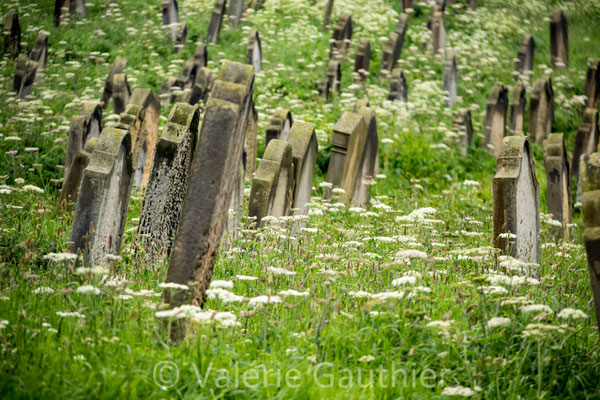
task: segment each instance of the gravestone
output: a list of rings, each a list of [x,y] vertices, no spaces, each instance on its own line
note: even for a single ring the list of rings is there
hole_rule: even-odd
[[[248,207],[248,216],[256,218],[257,226],[261,226],[261,220],[266,216],[270,216],[279,217],[288,215],[293,201],[293,187],[294,179],[292,159],[292,146],[286,141],[277,139],[273,139],[269,143],[261,160],[252,183]]]
[[[441,51],[445,51],[446,33],[445,26],[443,16],[443,12],[438,10],[434,10],[430,21],[433,43],[433,53],[436,54]]]
[[[505,133],[506,117],[508,106],[508,89],[501,83],[496,83],[492,88],[486,107],[486,112],[484,124],[484,139],[482,143],[483,147],[488,148],[493,147],[494,154],[498,155],[500,152],[502,147],[502,143]]]
[[[477,5],[477,0],[469,0],[468,4],[470,9],[476,9]]]
[[[401,102],[408,102],[408,90],[407,81],[405,75],[403,71],[399,69],[393,69],[390,79],[390,91],[388,96],[388,100],[397,100]]]
[[[66,157],[65,158],[65,167],[64,178],[67,176],[73,160],[76,154],[85,148],[84,147],[89,139],[99,137],[103,129],[102,118],[102,109],[98,103],[84,102],[81,111],[72,118],[70,126]]]
[[[178,4],[176,0],[163,0],[161,4],[162,13],[163,21],[163,25],[170,25],[179,23]]]
[[[370,65],[371,52],[370,43],[369,39],[365,38],[361,38],[357,51],[355,63],[354,71],[358,73],[361,80],[365,80],[369,73]]]
[[[457,93],[457,66],[456,55],[454,51],[449,51],[446,55],[446,59],[444,64],[443,75],[443,90],[448,93],[448,97],[447,106],[452,107],[456,103]]]
[[[19,98],[24,98],[29,95],[32,89],[38,67],[38,62],[31,60],[29,60],[25,54],[18,54],[13,81],[13,89]]]
[[[258,137],[258,115],[252,100],[250,108],[251,112],[248,117],[246,134],[245,135],[242,158],[242,162],[244,169],[246,178],[251,179],[256,168],[257,147]]]
[[[176,48],[181,48],[185,45],[185,41],[187,37],[188,27],[187,23],[180,23],[172,25],[171,24],[172,39]]]
[[[527,99],[526,96],[526,88],[521,81],[517,81],[513,87],[512,93],[509,105],[510,115],[509,120],[508,133],[511,135],[524,133],[524,119],[526,108]]]
[[[40,31],[35,44],[29,55],[29,59],[38,62],[38,69],[46,69],[47,58],[48,42],[49,33],[44,31]]]
[[[75,153],[70,164],[70,168],[67,170],[63,179],[61,194],[59,200],[59,206],[70,212],[74,210],[74,205],[76,205],[79,191],[79,189],[85,168],[88,166],[91,154],[93,151],[97,142],[98,137],[91,137],[86,143],[84,149],[81,150]]]
[[[208,59],[207,52],[207,47],[206,45],[202,43],[198,43],[195,50],[194,55],[194,62],[196,66],[196,69],[199,70],[204,67],[206,67]]]
[[[342,13],[334,27],[333,38],[330,48],[330,52],[329,57],[334,59],[343,58],[346,56],[352,36],[353,31],[351,14]]]
[[[21,47],[21,31],[18,17],[18,13],[14,12],[9,12],[4,19],[4,23],[2,31],[3,41],[3,52],[8,52],[14,56],[20,53]]]
[[[330,90],[337,94],[339,93],[341,81],[341,67],[340,62],[334,60],[330,60],[328,65],[327,74],[327,78],[329,85]]]
[[[185,62],[183,67],[180,77],[176,80],[175,85],[181,88],[191,88],[195,82],[197,73],[197,68],[194,60],[190,59]]]
[[[211,18],[206,42],[209,43],[217,41],[221,29],[222,21],[224,14],[225,14],[226,0],[216,0],[213,10]]]
[[[571,194],[576,195],[581,188],[579,187],[580,169],[580,161],[582,156],[594,153],[597,149],[599,141],[598,116],[597,110],[592,108],[587,108],[584,113],[583,119],[579,126],[575,141],[575,145],[573,150],[572,169],[571,176],[573,180]]]
[[[562,223],[562,233],[564,238],[568,240],[570,235],[568,225],[572,222],[571,213],[571,203],[569,175],[569,165],[566,145],[563,133],[554,133],[549,135],[544,144],[544,159],[547,182],[547,199],[548,211],[552,218]]]
[[[267,146],[270,141],[274,139],[287,140],[293,123],[292,116],[291,112],[287,109],[279,109],[275,111],[274,115],[271,119],[269,125],[266,130],[265,139],[265,146]]]
[[[524,262],[540,264],[539,228],[539,207],[538,184],[536,177],[529,139],[522,135],[504,137],[502,141],[501,151],[498,157],[496,174],[493,179],[493,208],[494,246],[503,252]]]
[[[587,98],[587,107],[596,109],[600,101],[600,59],[596,58],[589,63],[587,73],[585,89],[585,94]]]
[[[472,117],[470,109],[466,108],[460,108],[457,113],[453,121],[453,126],[455,131],[459,136],[459,151],[461,155],[466,156],[468,153],[468,148],[472,146],[473,140],[473,132]]]
[[[323,23],[323,27],[324,29],[329,26],[330,21],[334,3],[334,0],[328,0],[325,12]]]
[[[179,223],[184,199],[189,178],[190,168],[194,155],[198,138],[200,123],[200,113],[197,107],[181,103],[176,103],[170,113],[168,120],[156,145],[148,184],[141,212],[138,233],[142,237],[146,247],[146,254],[150,257],[155,257],[162,253],[169,255],[175,234]]]
[[[368,98],[363,98],[356,101],[354,105],[353,112],[358,113],[362,108],[366,108],[370,107],[370,103]],[[379,153],[377,149],[374,170],[374,175],[380,174],[379,165]],[[374,133],[377,134],[376,127],[376,123],[372,124],[365,119],[365,123],[367,124],[368,129],[372,129],[374,126],[375,130]],[[368,135],[372,137],[373,136],[373,132],[369,130]],[[366,115],[365,118],[369,117],[369,115]],[[376,145],[378,146],[378,139]]]
[[[116,74],[121,74],[124,70],[127,63],[127,60],[119,56],[117,56],[105,81],[105,85],[103,93],[100,100],[104,109],[108,105],[108,101],[112,98],[113,90],[113,79]]]
[[[252,66],[224,60],[219,76],[215,82],[208,101],[191,169],[180,221],[173,246],[166,281],[193,286],[197,289],[199,306],[203,305],[211,278],[220,242],[225,228],[236,177],[242,158],[243,144],[252,105],[254,73]],[[166,291],[164,301],[172,307],[176,307],[188,301],[187,293],[172,294]],[[179,339],[184,334],[182,325],[176,325],[172,331],[172,338]]]
[[[257,30],[253,29],[250,33],[248,40],[246,55],[246,63],[254,65],[255,72],[260,72],[262,69],[262,51],[260,38]]]
[[[402,10],[405,14],[409,9],[413,9],[414,4],[414,0],[402,0]]]
[[[307,214],[308,210],[307,205],[310,201],[312,190],[318,150],[318,142],[313,124],[300,121],[295,121],[292,126],[287,139],[292,149],[293,175],[293,180],[294,184],[293,189],[293,208],[298,210],[298,214]]]
[[[193,105],[199,103],[200,101],[204,104],[206,104],[208,99],[209,94],[216,79],[216,77],[212,71],[209,68],[201,67],[196,76],[196,79],[192,88],[189,100],[189,104]]]
[[[565,16],[563,12],[558,10],[553,13],[550,25],[550,36],[551,58],[551,64],[553,68],[568,68],[569,64],[568,59],[569,46],[568,39],[568,24]]]
[[[242,17],[244,9],[244,0],[230,0],[228,10],[228,16],[229,20],[234,27],[237,27]]]
[[[129,101],[131,94],[131,90],[129,85],[127,81],[126,74],[115,74],[113,78],[113,105],[114,113],[119,114],[125,111],[125,107],[126,107]]]
[[[71,249],[72,253],[83,252],[85,256],[86,264],[93,265],[102,262],[107,254],[118,254],[120,250],[122,237],[125,225],[131,189],[133,168],[131,161],[131,137],[128,131],[109,127],[103,130],[90,157],[89,163],[84,172],[78,197],[71,235]]]
[[[381,65],[381,70],[390,72],[395,68],[397,61],[400,57],[407,28],[409,15],[405,13],[401,14],[401,15],[397,25],[395,31],[391,33],[384,47]]]
[[[172,76],[167,76],[164,81],[159,92],[159,97],[165,104],[169,104],[173,103],[176,97],[175,95],[175,91],[180,90],[184,88],[177,86],[178,82],[178,79]]]
[[[378,143],[378,135],[375,111],[367,106],[358,106],[358,112],[364,119],[367,129],[367,134],[359,163],[358,175],[351,196],[345,194],[341,197],[342,201],[352,200],[352,204],[361,207],[367,207],[370,202],[371,186],[372,186],[379,162]]]
[[[582,156],[582,172],[581,176],[583,189],[582,204],[584,224],[584,229],[583,236],[585,244],[596,313],[598,326],[600,330],[600,152],[589,155]]]
[[[85,0],[55,0],[54,15],[54,23],[56,27],[60,26],[61,22],[68,18],[75,13],[77,13],[81,16],[85,16],[86,14]]]
[[[533,69],[535,49],[535,42],[532,35],[525,35],[523,39],[522,43],[519,49],[516,62],[516,70],[519,74],[528,76],[531,75]],[[518,79],[518,74],[515,78]]]
[[[329,82],[327,78],[328,77],[325,77],[318,81],[317,90],[318,92],[320,97],[326,102],[327,102],[329,98],[330,90]]]
[[[403,12],[400,16],[396,26],[395,31],[399,36],[397,53],[397,57],[399,57],[401,53],[407,29],[410,16],[408,13]]]
[[[529,136],[540,144],[552,130],[552,126],[554,121],[554,95],[552,86],[552,82],[550,77],[545,76],[540,78],[535,82],[530,99],[529,130]]]

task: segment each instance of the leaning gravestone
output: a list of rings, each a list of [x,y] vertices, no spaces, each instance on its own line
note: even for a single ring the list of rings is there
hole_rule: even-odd
[[[535,82],[530,99],[529,130],[529,136],[540,144],[552,130],[552,126],[554,121],[554,94],[552,86],[552,82],[550,77],[545,76],[540,78]]]
[[[493,209],[494,243],[495,247],[524,262],[540,264],[539,227],[539,204],[538,187],[529,140],[523,135],[507,137],[503,139],[500,153],[498,157],[496,174],[493,179]]]
[[[341,196],[342,201],[346,201],[351,199],[353,204],[360,207],[367,207],[370,201],[371,187],[374,182],[374,177],[376,173],[379,162],[378,145],[378,135],[375,111],[370,108],[363,106],[359,106],[358,112],[364,119],[367,129],[367,134],[366,138],[360,159],[358,174],[351,196],[345,194]]]
[[[3,51],[11,53],[13,56],[19,54],[21,47],[21,31],[18,17],[18,13],[11,12],[6,15],[4,19],[4,23],[2,31],[3,41]]]
[[[102,122],[102,109],[98,103],[84,102],[81,111],[72,118],[70,126],[66,157],[65,158],[65,170],[64,177],[67,176],[75,155],[83,149],[89,139],[99,137],[103,127]]]
[[[569,64],[568,59],[569,46],[568,39],[568,24],[565,16],[562,11],[554,11],[550,24],[550,30],[551,64],[553,68],[568,68]]]
[[[391,33],[385,46],[381,66],[381,70],[390,72],[394,69],[401,54],[408,24],[409,14],[403,13],[400,17],[397,25],[395,31]]]
[[[64,19],[68,17],[76,12],[81,16],[85,16],[86,14],[85,0],[55,0],[54,17],[54,24],[58,27]]]
[[[191,92],[189,100],[189,104],[193,105],[199,103],[200,101],[204,104],[207,104],[208,97],[213,85],[216,78],[214,74],[210,69],[203,67],[197,73],[195,81],[193,86]]]
[[[193,161],[179,225],[176,233],[167,274],[166,281],[196,287],[198,295],[198,305],[203,305],[211,278],[220,242],[225,228],[236,175],[241,164],[244,138],[252,104],[254,73],[253,66],[227,61],[222,64],[219,78],[215,83],[207,104]],[[172,295],[166,292],[164,301],[172,307],[176,307],[188,301],[188,294],[181,292]],[[171,338],[178,339],[183,335],[183,325],[175,325]]]
[[[323,28],[325,28],[329,25],[333,8],[334,0],[328,0],[327,2],[327,6],[325,12],[323,23]]]
[[[176,0],[163,0],[161,4],[162,13],[163,21],[163,25],[170,25],[174,24],[179,23],[178,4]]]
[[[207,51],[207,47],[206,45],[202,43],[198,43],[195,50],[194,55],[194,62],[196,66],[196,69],[199,70],[204,67],[206,67],[208,59]]]
[[[256,72],[260,72],[262,69],[262,50],[260,38],[257,30],[253,29],[250,33],[248,41],[247,49],[246,54],[246,63],[254,66]]]
[[[127,60],[119,56],[117,56],[105,81],[105,85],[103,93],[100,100],[104,109],[108,105],[108,101],[112,98],[113,92],[113,79],[115,75],[123,73],[125,67],[127,63]]]
[[[104,257],[108,254],[118,254],[120,250],[122,237],[125,225],[131,189],[133,168],[131,162],[131,137],[128,131],[110,127],[103,130],[90,157],[89,163],[84,172],[73,222],[73,228],[71,234],[72,252],[81,252],[85,254],[86,264],[94,265],[104,261]]]
[[[247,124],[247,128],[245,136],[242,156],[245,175],[246,178],[251,179],[256,168],[257,149],[258,137],[258,114],[252,101],[250,108],[251,112],[248,118]]]
[[[456,55],[454,51],[449,51],[446,55],[446,59],[444,64],[443,75],[443,90],[448,93],[448,97],[447,106],[452,107],[456,103],[457,93],[457,66]]]
[[[351,14],[342,13],[340,16],[334,28],[333,39],[331,44],[329,57],[336,59],[340,57],[342,58],[346,56],[349,47],[353,31]]]
[[[597,58],[591,61],[588,66],[585,89],[585,94],[587,98],[587,107],[596,109],[600,101],[600,59]]]
[[[164,81],[159,92],[159,96],[165,104],[169,104],[174,102],[175,97],[175,91],[184,89],[176,84],[178,84],[178,79],[172,76],[167,76]]]
[[[23,98],[29,95],[32,89],[38,67],[38,62],[31,60],[29,60],[25,54],[19,54],[17,60],[13,82],[13,89],[19,98]]]
[[[181,48],[185,45],[185,41],[187,37],[188,27],[187,23],[179,23],[171,26],[172,28],[171,30],[173,42],[176,49]]]
[[[131,90],[129,85],[125,74],[116,74],[113,78],[113,94],[112,92],[114,113],[119,114],[125,111],[125,107],[126,107],[129,101],[131,94]]]
[[[47,58],[48,42],[49,33],[44,31],[40,31],[35,44],[29,55],[29,59],[38,62],[38,69],[46,69]]]
[[[370,43],[369,39],[365,38],[361,38],[357,51],[355,63],[354,71],[359,74],[360,79],[363,80],[368,76],[370,67],[371,50]]]
[[[580,177],[579,173],[580,169],[580,161],[582,156],[594,153],[596,151],[599,141],[598,116],[598,110],[591,108],[587,108],[584,113],[583,120],[580,125],[576,136],[572,162],[572,172],[571,176],[573,180],[571,194],[577,195],[579,188],[579,181]]]
[[[568,225],[571,223],[571,203],[569,175],[569,165],[567,151],[563,133],[554,133],[549,135],[547,140],[544,143],[544,159],[547,182],[547,197],[548,211],[554,220],[561,222],[562,226],[562,233],[565,239],[569,239],[569,229]]]
[[[92,137],[86,142],[85,147],[74,155],[70,164],[70,168],[66,171],[62,185],[61,194],[59,200],[59,206],[71,212],[75,208],[72,206],[76,205],[80,186],[84,171],[88,164],[92,153],[97,142],[97,137]]]
[[[390,79],[390,91],[388,96],[388,100],[397,100],[401,102],[408,102],[408,88],[407,81],[405,75],[403,71],[399,69],[393,69]]]
[[[443,15],[442,11],[435,10],[432,15],[430,24],[431,28],[433,43],[433,53],[436,54],[441,51],[445,50],[446,33]]]
[[[583,189],[582,204],[584,224],[584,231],[583,235],[585,244],[593,294],[598,326],[600,330],[600,153],[582,156],[582,172],[581,176]]]
[[[494,154],[498,155],[500,152],[502,147],[502,143],[505,133],[506,117],[508,106],[508,90],[502,83],[496,83],[492,88],[486,107],[486,112],[484,124],[484,138],[482,145],[487,148],[492,147]]]
[[[269,143],[261,160],[252,183],[248,207],[248,216],[256,218],[257,226],[261,225],[262,218],[269,216],[279,217],[288,215],[293,201],[293,186],[294,180],[292,158],[292,146],[286,141],[277,139],[273,139]]]
[[[298,210],[298,214],[306,214],[308,211],[307,205],[310,201],[318,150],[318,141],[315,132],[314,125],[306,122],[296,121],[292,126],[287,139],[291,146],[292,152],[294,192],[293,197],[293,208]]]
[[[287,140],[293,123],[292,116],[291,112],[287,109],[279,109],[275,111],[274,115],[270,121],[269,125],[266,130],[265,141],[265,146],[267,146],[270,141],[274,139]]]
[[[207,43],[216,42],[218,38],[221,28],[223,17],[225,13],[226,0],[216,0],[213,10],[208,30]]]
[[[524,132],[524,119],[526,108],[527,99],[526,98],[526,88],[521,81],[517,81],[514,86],[509,104],[510,117],[509,118],[508,133],[511,135]]]
[[[191,88],[191,87],[195,81],[197,73],[197,69],[196,64],[194,60],[190,59],[185,62],[180,76],[175,82],[175,86],[182,88]]]
[[[244,0],[230,0],[228,10],[228,17],[231,23],[235,27],[237,27],[242,17],[244,9]]]
[[[453,121],[453,125],[454,129],[459,136],[459,151],[461,155],[466,156],[468,153],[468,148],[472,146],[473,140],[473,131],[471,111],[467,108],[460,108],[457,113]]]
[[[516,70],[519,74],[528,76],[531,75],[533,69],[535,49],[535,42],[532,35],[525,35],[523,39],[522,43],[518,52],[516,63]],[[518,80],[518,74],[517,77]]]
[[[177,103],[172,109],[168,120],[156,145],[149,180],[141,212],[138,234],[143,237],[146,247],[146,255],[154,257],[162,253],[169,255],[173,240],[178,227],[189,177],[190,167],[193,159],[199,132],[200,122],[200,114],[197,107],[181,103]]]

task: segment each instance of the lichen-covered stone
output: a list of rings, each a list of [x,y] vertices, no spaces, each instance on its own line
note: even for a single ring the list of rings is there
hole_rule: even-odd
[[[69,137],[67,147],[67,151],[65,159],[65,171],[64,176],[66,177],[75,154],[83,149],[90,138],[98,138],[103,129],[102,118],[102,109],[98,103],[84,102],[81,111],[72,118],[69,131]]]
[[[80,186],[84,171],[89,163],[90,157],[94,149],[97,142],[98,137],[91,137],[87,141],[83,150],[77,152],[73,157],[70,167],[66,173],[62,185],[61,194],[59,200],[59,207],[63,208],[69,211],[73,211],[75,204],[76,206]]]
[[[104,90],[100,102],[102,103],[102,107],[106,108],[108,101],[112,98],[113,90],[113,79],[115,75],[123,73],[125,67],[127,63],[127,60],[119,56],[117,56],[114,61],[110,71],[106,78]]]

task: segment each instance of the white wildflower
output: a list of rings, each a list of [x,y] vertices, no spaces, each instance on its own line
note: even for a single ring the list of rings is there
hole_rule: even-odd
[[[553,313],[553,311],[549,306],[541,304],[532,304],[530,305],[525,305],[520,307],[521,312],[527,313],[538,312],[542,312]]]
[[[34,185],[26,185],[21,188],[26,191],[30,191],[40,193],[44,193],[44,190]]]
[[[498,327],[507,326],[511,324],[511,320],[509,318],[501,317],[492,317],[487,323],[487,327],[491,329],[494,328]]]
[[[91,285],[85,285],[78,287],[76,290],[77,293],[82,294],[94,294],[98,295],[101,294],[101,291],[97,288]]]
[[[278,296],[270,296],[263,295],[251,298],[250,297],[249,306],[257,306],[262,304],[277,303],[281,303],[282,301],[280,297]]]
[[[580,310],[571,308],[565,308],[558,313],[557,317],[560,319],[587,319],[588,315],[584,312]]]
[[[288,289],[290,290],[283,290],[279,292],[279,295],[284,296],[303,297],[307,297],[309,294],[309,292],[307,291],[300,292],[293,289]]]
[[[164,289],[183,290],[189,290],[189,287],[186,285],[180,284],[173,282],[166,282],[159,284],[159,288]]]
[[[34,290],[33,291],[34,294],[50,294],[54,293],[54,289],[53,289],[49,287],[41,286],[43,287],[39,287]]]
[[[216,288],[229,289],[229,290],[233,289],[233,283],[232,281],[222,280],[215,280],[210,283],[209,288]]]
[[[457,386],[453,387],[445,387],[441,394],[444,396],[456,396],[469,397],[475,395],[475,391],[470,388],[461,386]]]

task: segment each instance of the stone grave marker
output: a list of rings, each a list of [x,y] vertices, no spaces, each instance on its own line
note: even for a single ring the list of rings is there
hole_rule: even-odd
[[[72,118],[69,131],[69,135],[65,160],[65,168],[64,177],[66,178],[74,158],[77,153],[84,149],[85,145],[89,139],[99,137],[103,129],[102,118],[102,108],[98,103],[84,102],[81,111]]]
[[[329,27],[332,12],[334,3],[334,0],[328,0],[324,16],[323,24],[323,28],[326,28],[328,25]]]
[[[167,76],[164,81],[159,92],[159,96],[165,104],[170,104],[174,102],[175,96],[174,92],[178,90],[182,90],[182,87],[177,86],[178,79],[172,76]]]
[[[530,76],[533,69],[535,49],[535,42],[532,35],[528,35],[530,34],[524,36],[523,40],[518,52],[516,63],[516,70],[519,74],[524,75]],[[516,78],[518,81],[518,74]]]
[[[94,149],[97,142],[98,137],[91,137],[86,143],[84,149],[81,150],[75,153],[70,164],[70,168],[67,170],[63,179],[61,194],[59,200],[59,207],[66,209],[70,212],[74,210],[74,205],[76,205],[80,186],[84,171],[89,163],[90,157]]]
[[[86,264],[93,265],[102,262],[107,254],[118,254],[120,250],[122,237],[125,225],[131,189],[133,168],[131,161],[131,137],[128,131],[109,127],[103,130],[90,157],[89,163],[84,172],[78,197],[71,235],[72,246],[70,250],[74,253],[81,251],[85,254]]]
[[[517,81],[513,87],[511,98],[509,104],[509,111],[510,109],[509,118],[508,133],[511,135],[524,132],[524,120],[526,109],[527,98],[526,97],[526,87],[521,81]]]
[[[190,95],[189,104],[195,105],[201,101],[203,104],[207,104],[208,97],[213,85],[216,78],[214,74],[210,69],[203,67],[198,72],[193,86]]]
[[[3,51],[8,52],[14,56],[18,55],[21,49],[21,31],[19,22],[18,13],[14,12],[9,12],[4,19],[4,23],[2,31],[3,41]]]
[[[400,57],[408,24],[409,14],[403,13],[400,17],[397,25],[395,31],[391,33],[384,47],[384,52],[382,57],[381,70],[390,72],[395,68],[397,61]]]
[[[329,95],[330,91],[336,94],[339,93],[341,78],[341,66],[339,61],[334,60],[330,60],[328,66],[326,77],[325,79],[320,81],[318,90],[322,98],[327,102]]]
[[[124,70],[127,63],[127,60],[119,56],[117,56],[105,81],[105,85],[103,93],[100,100],[104,109],[108,105],[108,101],[112,98],[113,90],[113,79],[116,74],[121,74]]]
[[[198,43],[195,50],[194,55],[194,62],[196,66],[196,69],[199,70],[204,67],[206,67],[206,66],[208,59],[207,51],[207,47],[206,45],[202,43]]]
[[[244,9],[244,0],[229,0],[228,15],[229,20],[234,27],[238,26],[242,17]]]
[[[493,147],[494,154],[498,155],[502,148],[502,143],[505,133],[506,117],[508,106],[508,89],[501,83],[496,83],[491,90],[486,107],[486,112],[484,124],[484,139],[482,143],[483,147],[488,148]]]
[[[175,82],[173,86],[177,86],[183,89],[186,88],[191,88],[195,81],[196,77],[198,71],[194,60],[190,59],[185,62],[180,76]]]
[[[414,0],[402,0],[402,10],[405,14],[409,9],[413,9],[414,4]]]
[[[431,19],[431,28],[433,43],[433,50],[434,54],[445,50],[446,34],[445,26],[443,16],[443,12],[438,10],[434,10]]]
[[[287,109],[277,109],[274,114],[270,121],[269,125],[266,130],[265,139],[265,146],[267,146],[270,141],[274,139],[287,140],[293,123],[292,116],[291,112]]]
[[[571,176],[573,181],[571,193],[576,196],[580,189],[579,185],[580,173],[580,161],[582,156],[594,153],[597,149],[599,141],[598,118],[598,110],[591,108],[587,108],[584,113],[583,120],[580,124],[576,137],[571,166],[572,166],[572,171]]]
[[[552,126],[554,121],[554,95],[552,86],[552,82],[550,77],[545,76],[540,78],[535,82],[530,99],[529,130],[529,136],[540,144],[552,130]]]
[[[75,13],[77,13],[81,16],[85,16],[86,14],[85,0],[55,0],[54,15],[54,24],[58,27],[64,20],[68,18]]]
[[[308,210],[307,205],[310,201],[312,190],[318,150],[318,142],[313,124],[300,121],[295,121],[292,126],[287,139],[291,146],[292,150],[293,174],[293,208],[299,210],[298,214],[307,214]]]
[[[334,27],[333,36],[333,40],[331,44],[329,57],[334,59],[343,58],[346,56],[352,36],[353,30],[351,14],[342,13]]]
[[[127,81],[126,74],[115,74],[113,78],[113,94],[112,92],[114,113],[119,114],[125,111],[125,107],[126,107],[129,101],[131,94],[131,90],[129,85]]]
[[[365,80],[369,73],[370,67],[371,50],[370,43],[369,39],[365,38],[361,38],[357,51],[355,63],[354,71],[358,73],[361,80]]]
[[[317,90],[321,99],[327,102],[329,98],[330,90],[329,83],[327,77],[323,77],[325,78],[320,79],[317,86]]]
[[[468,148],[472,146],[473,140],[473,132],[472,117],[471,112],[469,108],[460,108],[457,113],[453,121],[453,125],[454,129],[459,136],[459,151],[461,155],[466,156],[468,153]]]
[[[544,143],[544,157],[545,169],[547,180],[547,199],[548,211],[554,220],[561,222],[562,226],[562,233],[565,239],[569,239],[569,225],[572,220],[571,215],[570,176],[568,156],[563,133],[551,133]]]
[[[163,20],[163,25],[170,25],[179,23],[178,4],[176,0],[163,0],[161,3],[162,14]]]
[[[535,172],[529,139],[523,135],[507,136],[502,141],[501,151],[498,157],[496,174],[493,179],[493,207],[494,245],[502,251],[524,262],[540,264],[539,228],[539,207],[538,184]]]
[[[600,58],[596,58],[589,63],[587,73],[585,89],[585,94],[587,98],[587,107],[596,109],[600,101]]]
[[[569,64],[568,57],[569,50],[568,35],[568,24],[565,16],[563,12],[558,10],[553,13],[550,25],[550,30],[551,64],[553,68],[568,68]]]
[[[187,37],[188,27],[187,23],[179,23],[171,26],[172,37],[174,42],[174,46],[179,49],[185,45],[185,41]]]
[[[260,72],[262,69],[262,51],[260,38],[257,30],[253,29],[250,33],[248,40],[246,55],[246,63],[254,65],[255,72]]]
[[[46,69],[47,58],[48,42],[49,33],[44,31],[40,31],[35,44],[29,55],[29,59],[38,62],[38,69]]]
[[[390,91],[388,96],[388,100],[397,100],[401,102],[408,102],[408,88],[407,81],[405,75],[403,71],[399,69],[393,69],[390,79]]]
[[[200,113],[198,108],[184,103],[176,103],[170,113],[168,120],[156,145],[148,184],[140,216],[138,234],[143,237],[146,247],[146,254],[150,257],[155,257],[163,253],[169,255],[174,237],[178,227],[189,177],[190,170],[198,139],[200,124]]]
[[[367,129],[367,134],[366,138],[360,159],[358,174],[351,196],[343,194],[342,199],[346,201],[351,199],[353,204],[362,207],[367,207],[370,201],[371,187],[372,186],[379,162],[378,143],[378,135],[375,111],[367,106],[362,106],[358,105],[358,112],[364,119]]]
[[[456,103],[457,93],[457,66],[456,55],[454,51],[449,51],[446,55],[443,72],[443,90],[448,92],[448,97],[447,106],[452,107]]]
[[[214,6],[210,23],[208,30],[207,43],[216,42],[218,38],[221,28],[223,17],[225,13],[226,4],[226,0],[216,0]]]
[[[30,94],[34,83],[36,74],[38,67],[38,62],[31,60],[29,60],[25,54],[18,54],[13,82],[13,89],[19,98],[24,98]]]
[[[251,112],[248,118],[242,157],[242,162],[244,169],[246,178],[251,179],[256,168],[257,147],[258,137],[258,115],[252,100],[251,105]]]
[[[370,108],[370,103],[368,98],[363,98],[356,101],[354,105],[353,112],[357,113],[363,108]],[[375,175],[379,174],[379,152],[377,151],[376,155],[376,159],[374,169],[374,173]],[[372,129],[373,126],[376,129],[376,124],[372,124],[365,119],[365,122],[367,125],[368,129]],[[373,136],[373,132],[368,132],[368,135]],[[365,115],[365,118],[370,117],[367,115]],[[377,133],[375,129],[375,135]],[[378,139],[377,141],[377,147],[378,145]]]

